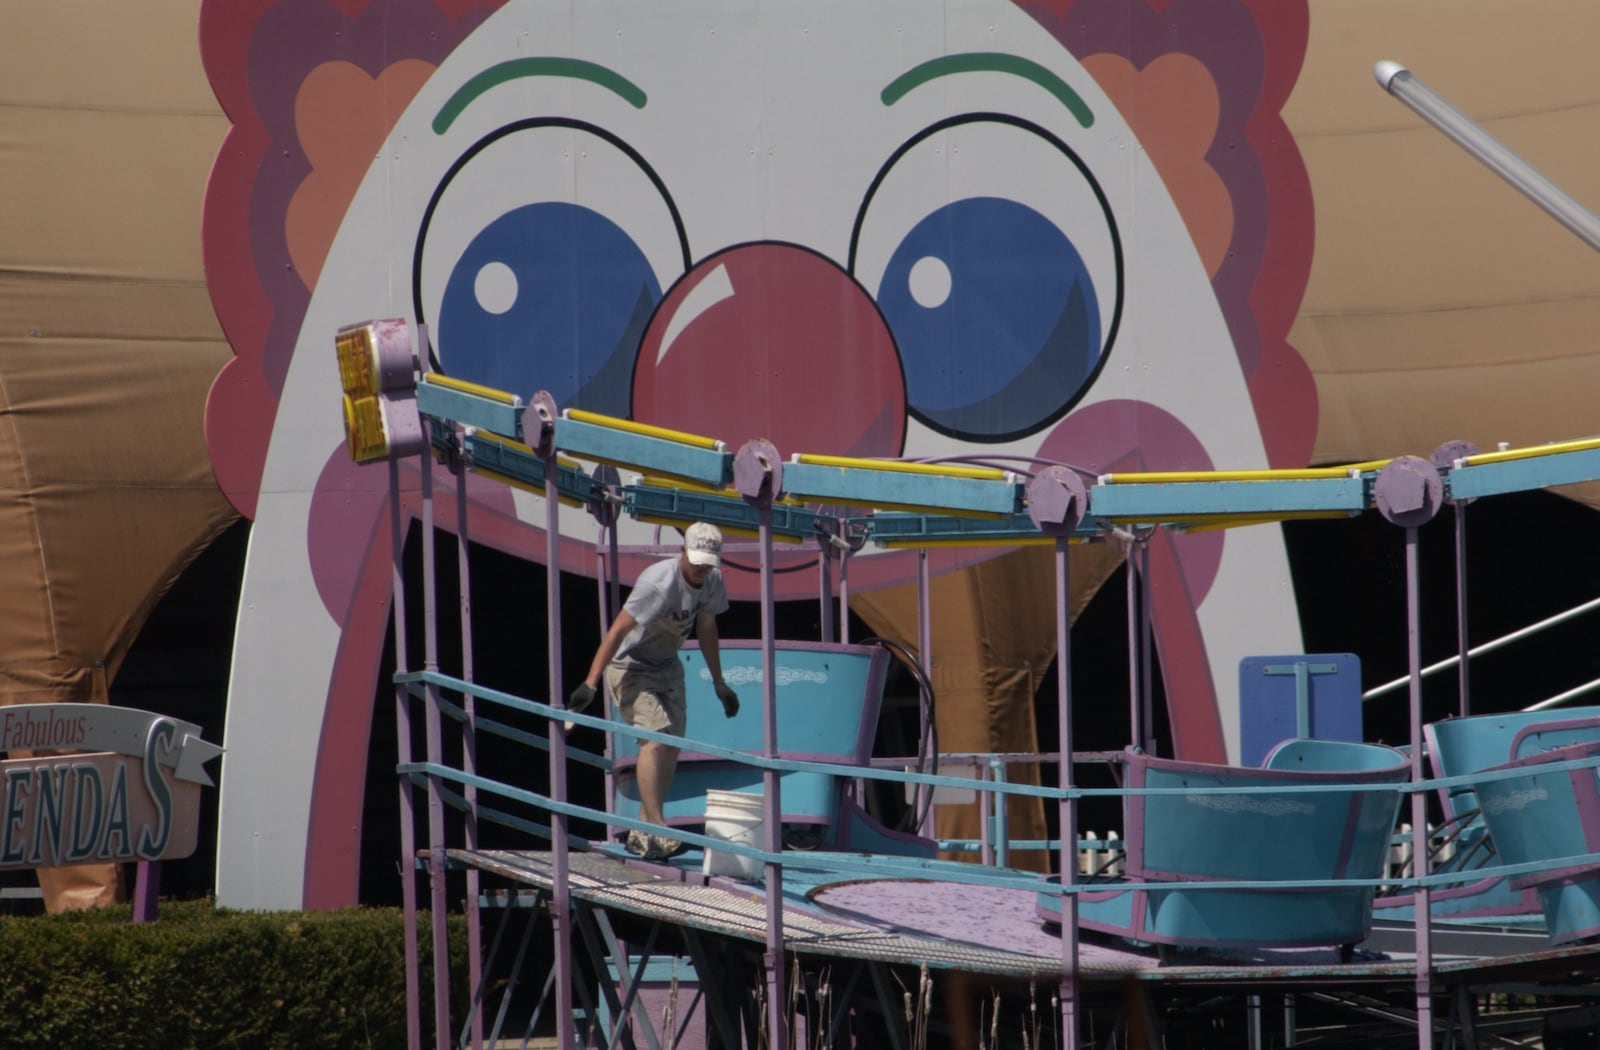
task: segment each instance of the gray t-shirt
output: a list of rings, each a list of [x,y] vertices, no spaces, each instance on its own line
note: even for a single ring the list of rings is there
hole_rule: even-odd
[[[675,662],[678,650],[693,628],[699,613],[704,611],[720,616],[729,606],[720,570],[713,569],[698,589],[689,585],[679,570],[679,557],[675,556],[647,567],[640,575],[623,608],[638,622],[624,638],[612,663],[618,667],[659,670]]]

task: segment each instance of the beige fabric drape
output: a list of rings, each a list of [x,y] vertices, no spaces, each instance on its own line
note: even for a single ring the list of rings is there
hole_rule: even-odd
[[[930,582],[932,664],[929,675],[936,698],[936,724],[941,752],[992,752],[1033,753],[1055,750],[1055,740],[1039,746],[1034,715],[1034,698],[1055,657],[1055,574],[1052,548],[1028,547],[934,579]],[[920,655],[917,586],[911,585],[852,595],[851,606],[877,633]],[[1124,557],[1118,548],[1101,543],[1073,547],[1069,552],[1070,614],[1074,619]],[[941,838],[979,838],[982,819],[977,803],[938,807],[934,832]],[[1006,804],[1012,838],[1045,838],[1047,825],[1041,800],[1014,796]],[[1013,853],[1012,864],[1032,870],[1050,870],[1050,856],[1040,852]],[[1007,776],[1014,783],[1040,784],[1037,764],[1012,765]],[[976,859],[968,855],[952,855],[952,859]]]
[[[200,421],[209,384],[228,355],[205,288],[199,249],[200,202],[210,165],[226,126],[200,67],[195,40],[197,5],[193,0],[159,0],[133,5],[98,0],[54,0],[50,3],[7,5],[0,14],[0,322],[0,635],[0,703],[106,702],[110,683],[152,608],[186,566],[234,517],[211,477]],[[104,903],[121,895],[115,867],[92,865],[40,873],[50,910]]]

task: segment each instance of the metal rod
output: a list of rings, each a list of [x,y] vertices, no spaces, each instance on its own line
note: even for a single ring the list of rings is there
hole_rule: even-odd
[[[444,803],[442,784],[436,775],[429,775],[427,782],[430,899],[433,946],[435,1042],[437,1050],[450,1050],[448,906],[446,893]],[[435,673],[438,669],[437,582],[432,451],[426,447],[421,454],[422,554],[424,625],[424,670]],[[427,762],[437,765],[442,762],[442,722],[439,687],[431,681],[426,688],[425,739]]]
[[[405,942],[407,1017],[407,1050],[420,1050],[420,967],[415,865],[415,814],[409,775],[401,775],[397,781],[399,791],[402,902],[405,919]],[[392,611],[397,675],[408,671],[404,563],[404,535],[401,523],[401,503],[398,461],[391,459],[388,463],[390,534],[392,553]],[[396,683],[394,690],[396,707],[397,763],[408,764],[411,760],[411,720],[409,694],[405,685]]]
[[[1405,538],[1405,554],[1408,664],[1411,669],[1410,710],[1410,763],[1413,786],[1418,785],[1425,779],[1420,644],[1420,615],[1418,549],[1418,529],[1408,525]],[[1415,987],[1417,1010],[1417,1034],[1419,1050],[1430,1050],[1433,1044],[1432,1031],[1431,891],[1427,885],[1419,883],[1414,896],[1415,952]],[[1430,874],[1426,795],[1421,789],[1411,791],[1413,875],[1420,880]]]
[[[772,534],[771,503],[764,500],[759,509],[762,684],[765,752],[768,758],[777,758],[778,752]],[[765,866],[767,932],[766,977],[769,1046],[779,1047],[788,1046],[783,947],[784,943],[782,864],[768,861]],[[769,767],[763,773],[765,796],[765,850],[775,856],[782,850],[781,803],[779,771]]]
[[[467,491],[468,475],[458,446],[451,460],[451,470],[455,480],[459,611],[462,654],[461,680],[470,685],[474,681],[473,640],[471,607],[468,505]],[[467,868],[465,911],[468,935],[469,987],[478,988],[482,977],[482,933],[479,900],[481,873],[475,865]],[[475,705],[475,695],[469,690],[463,693],[463,761],[465,772],[471,776],[477,775]],[[468,807],[463,818],[467,849],[476,851],[479,846],[477,787],[469,781],[463,788]],[[473,1010],[470,1039],[473,1050],[480,1050],[483,1044],[483,1024],[481,1011]]]
[[[1156,755],[1157,747],[1154,726],[1153,618],[1151,612],[1150,545],[1146,541],[1138,546],[1139,563],[1141,622],[1140,626],[1142,699],[1143,726],[1146,735],[1143,744],[1148,754]]]
[[[1457,601],[1457,638],[1459,654],[1466,654],[1470,651],[1468,629],[1468,597],[1467,580],[1465,503],[1457,501],[1454,506],[1455,530],[1455,566]],[[1469,662],[1463,658],[1458,661],[1459,714],[1463,717],[1470,715],[1471,709],[1470,699]]]
[[[1536,711],[1558,706],[1568,700],[1593,691],[1600,687],[1600,678],[1587,683],[1525,708],[1524,711]]]
[[[1600,598],[1596,598],[1469,650],[1467,655],[1471,657],[1488,653],[1550,627],[1555,626],[1600,607]],[[1368,701],[1406,685],[1411,681],[1409,674],[1366,691],[1363,695],[1363,701]],[[1424,677],[1459,664],[1461,657],[1456,655],[1422,669],[1421,673]]]
[[[1399,63],[1385,59],[1374,66],[1374,76],[1383,88],[1520,192],[1593,248],[1600,250],[1600,218],[1424,84]]]
[[[1061,794],[1058,804],[1059,834],[1059,869],[1062,886],[1069,887],[1076,881],[1078,828],[1077,823],[1077,801],[1069,794],[1073,783],[1073,750],[1070,657],[1070,582],[1067,538],[1059,535],[1055,541],[1057,677],[1058,691],[1058,749],[1061,756],[1059,775]],[[1078,953],[1078,895],[1069,891],[1062,896],[1061,907],[1062,976],[1059,995],[1064,1050],[1077,1050],[1079,1043],[1078,1002],[1080,979]]]
[[[834,641],[834,608],[832,594],[832,582],[833,566],[836,554],[831,543],[825,539],[820,546],[819,565],[819,591],[820,641],[826,643]]]
[[[1141,625],[1142,614],[1136,541],[1130,537],[1125,545],[1126,613],[1127,624],[1129,707],[1130,726],[1129,741],[1142,747],[1146,736],[1143,715],[1143,691],[1141,657]]]
[[[918,556],[918,630],[919,658],[929,682],[933,680],[932,631],[931,618],[931,578],[927,549],[918,549]],[[918,833],[926,837],[933,837],[936,822],[932,802],[933,787],[919,783],[914,793],[916,807],[913,812],[923,814]],[[924,703],[919,703],[919,753],[921,741],[931,741],[928,706]],[[997,806],[1005,806],[1005,797],[997,795]]]
[[[551,915],[557,974],[557,1019],[560,1050],[572,1050],[574,1035],[572,1020],[574,969],[571,956],[570,929],[572,920],[569,878],[568,816],[552,811],[553,891]],[[560,535],[557,456],[552,441],[544,456],[545,475],[548,666],[550,704],[564,707],[560,586]],[[566,731],[560,719],[551,719],[547,724],[550,747],[548,756],[551,797],[559,803],[567,802],[566,753]]]

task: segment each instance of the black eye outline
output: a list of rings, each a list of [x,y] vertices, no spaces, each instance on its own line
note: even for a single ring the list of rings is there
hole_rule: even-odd
[[[1033,424],[1014,431],[978,437],[934,421],[907,403],[908,414],[933,432],[967,442],[999,444],[1020,439],[1047,429],[1068,414],[1095,385],[1112,353],[1120,328],[1126,288],[1124,255],[1119,228],[1104,190],[1080,156],[1060,137],[1036,123],[1006,113],[974,112],[945,118],[916,133],[889,155],[865,191],[852,228],[847,259],[847,272],[864,288],[857,272],[857,253],[866,216],[879,189],[900,160],[913,149],[936,134],[967,124],[994,123],[1011,126],[1037,136],[1051,145],[1074,165],[1099,205],[1110,237],[1113,255],[1114,297],[1102,350],[1094,369],[1075,394],[1058,409]]]
[[[538,117],[519,120],[495,129],[472,144],[448,168],[430,197],[419,224],[413,252],[412,275],[412,308],[418,324],[427,324],[421,295],[422,263],[428,234],[435,212],[452,181],[476,156],[495,143],[513,134],[541,128],[563,128],[589,133],[613,146],[635,163],[659,193],[667,208],[678,242],[681,265],[680,277],[691,268],[691,255],[685,224],[676,202],[662,179],[641,153],[612,132],[589,122],[559,117]],[[442,372],[431,337],[428,348],[430,369]]]

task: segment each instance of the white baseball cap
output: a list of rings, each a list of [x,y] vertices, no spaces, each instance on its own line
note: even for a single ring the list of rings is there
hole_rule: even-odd
[[[685,534],[685,549],[689,560],[692,564],[716,567],[720,564],[720,555],[722,544],[722,535],[718,528],[706,522],[697,522],[689,526]]]

